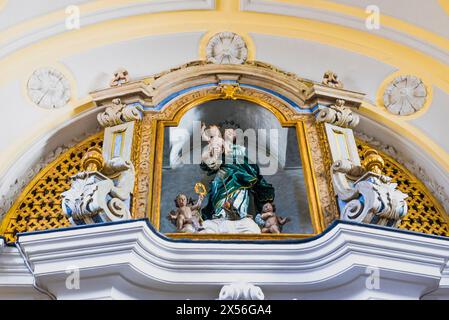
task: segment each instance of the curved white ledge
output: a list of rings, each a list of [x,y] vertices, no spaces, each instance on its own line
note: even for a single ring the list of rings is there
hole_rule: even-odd
[[[70,228],[43,232],[20,234],[18,242],[29,260],[39,285],[47,289],[59,298],[140,298],[163,299],[216,299],[223,285],[240,281],[251,282],[262,289],[266,299],[344,299],[386,298],[417,299],[438,289],[449,257],[449,239],[429,236],[384,228],[338,222],[320,236],[310,239],[282,241],[201,241],[168,239],[157,233],[144,219],[119,223]],[[80,290],[70,290],[66,288],[67,271],[75,267],[80,270]],[[379,274],[379,289],[370,289],[366,286],[373,269]]]

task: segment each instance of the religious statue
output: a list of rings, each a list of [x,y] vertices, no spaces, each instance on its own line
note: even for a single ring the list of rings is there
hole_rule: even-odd
[[[277,216],[276,212],[276,208],[274,204],[269,202],[263,205],[262,212],[256,219],[260,223],[262,227],[262,233],[272,233],[277,234],[281,233],[283,225],[284,225],[290,221],[290,217],[285,217],[285,218]],[[259,221],[262,221],[261,224]]]
[[[208,145],[202,155],[202,159],[201,168],[214,177],[210,184],[209,189],[208,203],[206,207],[202,209],[202,216],[207,226],[210,226],[210,232],[223,232],[222,221],[237,221],[234,224],[226,223],[226,231],[230,233],[235,232],[260,233],[260,229],[248,214],[248,210],[250,202],[250,196],[252,195],[257,212],[261,212],[264,203],[273,201],[275,195],[274,188],[263,177],[260,173],[258,164],[250,164],[246,155],[246,149],[244,146],[235,144],[236,138],[236,131],[232,127],[225,130],[225,139],[223,139],[218,126],[212,126],[212,134],[209,129]],[[238,225],[237,229],[233,228]]]
[[[198,232],[202,230],[202,222],[201,217],[199,211],[201,207],[201,203],[203,199],[202,195],[199,196],[198,200],[195,204],[192,198],[188,199],[186,195],[181,192],[175,199],[175,204],[177,209],[170,212],[168,218],[174,223],[176,227],[178,232],[189,233]]]
[[[225,141],[222,137],[219,127],[215,125],[210,126],[206,130],[206,126],[203,122],[202,127],[202,140],[208,142],[208,147],[204,151],[202,155],[202,160],[209,168],[214,169],[218,169],[221,163],[221,156],[223,152],[228,153],[230,149],[229,142]]]

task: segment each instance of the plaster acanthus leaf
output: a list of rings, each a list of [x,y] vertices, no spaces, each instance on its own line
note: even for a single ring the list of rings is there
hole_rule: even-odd
[[[125,220],[130,219],[129,202],[134,185],[134,167],[131,162],[118,157],[110,160],[106,162],[104,172],[116,177],[115,179],[110,178],[103,174],[97,171],[83,171],[71,177],[72,181],[71,188],[61,194],[62,198],[62,208],[64,213],[68,216],[71,223],[76,225]]]
[[[127,70],[123,68],[121,68],[114,72],[114,76],[110,83],[110,87],[117,87],[129,82],[130,80],[129,74]]]
[[[353,111],[349,108],[345,106],[344,107],[345,101],[340,99],[336,101],[335,105],[331,105],[326,108],[322,108],[318,113],[316,118],[318,122],[324,122],[332,124],[338,126],[346,128],[355,128],[358,124],[360,119],[358,115],[352,112]]]
[[[397,226],[402,218],[407,214],[407,202],[404,200],[409,196],[398,190],[396,183],[392,183],[389,177],[372,172],[368,172],[364,173],[361,167],[353,165],[349,160],[335,162],[332,166],[334,187],[339,199],[343,202],[341,218],[343,220],[381,225]],[[361,177],[354,181],[347,176],[352,176],[363,173]]]
[[[142,119],[142,106],[138,105],[127,105],[122,103],[120,99],[117,98],[112,100],[112,105],[106,108],[104,112],[98,114],[97,119],[101,126],[105,127],[109,127],[121,124],[128,122]]]
[[[342,82],[338,80],[338,75],[332,71],[326,71],[323,77],[322,84],[323,84],[330,87],[341,89],[343,88],[343,84]]]
[[[264,294],[260,287],[254,285],[249,283],[243,282],[239,282],[237,283],[231,283],[233,284],[223,286],[219,294],[218,300],[265,300]]]

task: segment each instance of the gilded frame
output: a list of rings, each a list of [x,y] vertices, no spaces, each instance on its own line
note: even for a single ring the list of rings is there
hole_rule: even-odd
[[[139,133],[137,133],[139,146],[135,149],[141,152],[133,158],[137,160],[137,182],[134,195],[133,210],[134,218],[140,218],[147,217],[156,229],[159,230],[161,213],[160,206],[162,179],[162,168],[164,133],[164,127],[177,126],[183,115],[189,110],[205,102],[220,99],[239,99],[252,102],[272,112],[283,127],[295,127],[302,161],[307,192],[309,207],[314,234],[259,234],[255,235],[245,234],[199,234],[169,233],[165,235],[173,238],[206,239],[217,239],[224,240],[236,239],[259,240],[264,239],[269,240],[295,238],[306,238],[322,232],[336,214],[337,208],[330,181],[328,176],[322,173],[326,171],[329,160],[326,160],[327,148],[318,137],[324,134],[323,129],[315,121],[313,113],[299,112],[274,95],[251,88],[235,86],[239,90],[232,90],[231,94],[219,86],[205,88],[191,92],[169,102],[159,111],[151,109],[145,112]]]

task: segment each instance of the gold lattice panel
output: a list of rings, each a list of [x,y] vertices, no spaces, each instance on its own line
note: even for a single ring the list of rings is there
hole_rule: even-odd
[[[16,241],[16,233],[40,230],[44,230],[65,227],[70,225],[69,221],[63,213],[61,207],[61,193],[70,188],[70,177],[80,171],[81,160],[85,152],[91,147],[97,146],[101,148],[102,144],[103,135],[99,133],[87,139],[66,151],[55,160],[44,168],[29,184],[24,190],[7,214],[3,221],[1,229],[3,234],[8,242]]]
[[[406,199],[408,206],[408,214],[402,220],[398,228],[407,230],[442,236],[449,236],[449,231],[448,220],[444,211],[440,204],[431,195],[425,186],[405,168],[390,157],[380,151],[379,153],[385,161],[385,166],[382,173],[392,178],[394,182],[398,184],[398,189],[410,196]],[[371,147],[357,140],[358,152],[363,162],[363,155],[365,150]]]

